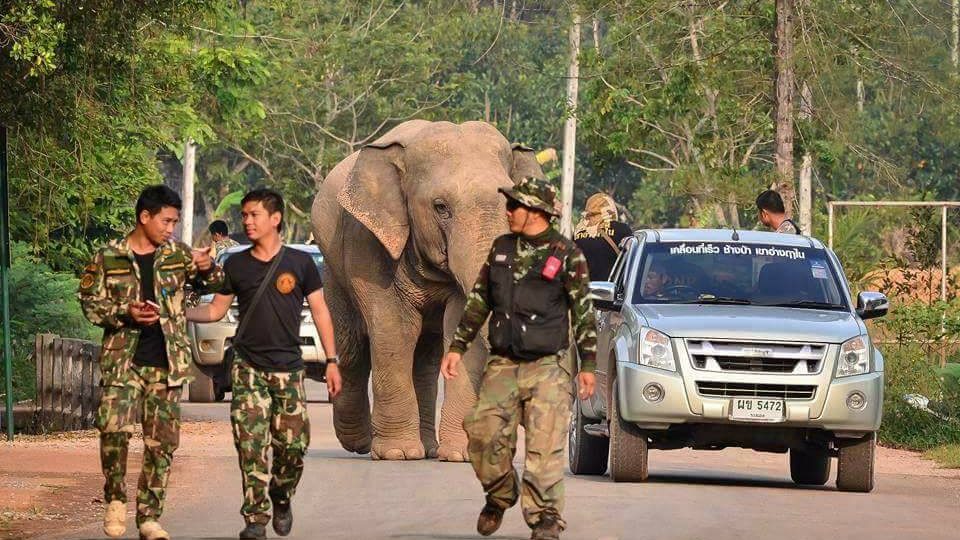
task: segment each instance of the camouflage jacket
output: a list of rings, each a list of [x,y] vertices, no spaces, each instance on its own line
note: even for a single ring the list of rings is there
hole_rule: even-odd
[[[596,319],[589,293],[589,281],[587,263],[580,249],[554,229],[550,228],[536,237],[521,237],[517,248],[514,279],[519,280],[537,263],[544,260],[552,253],[557,242],[568,243],[562,276],[571,312],[571,321],[581,363],[580,370],[588,372],[594,371],[596,362]],[[455,333],[450,347],[451,351],[464,353],[475,338],[491,311],[488,283],[491,261],[495,252],[491,250],[468,297],[460,323]]]
[[[78,294],[84,314],[94,324],[104,329],[101,354],[99,359],[103,386],[121,385],[130,372],[141,329],[128,316],[128,305],[140,298],[140,270],[126,238],[111,243],[97,251],[91,263],[84,268]],[[154,263],[155,296],[160,307],[160,323],[164,335],[169,363],[168,386],[180,386],[193,379],[190,368],[192,355],[186,329],[184,284],[196,278],[213,291],[223,282],[223,271],[216,267],[205,273],[199,272],[193,263],[190,248],[183,243],[169,243],[157,248]]]
[[[211,253],[211,257],[216,258],[224,252],[231,247],[239,245],[239,243],[228,237],[224,239],[213,243],[213,248]]]

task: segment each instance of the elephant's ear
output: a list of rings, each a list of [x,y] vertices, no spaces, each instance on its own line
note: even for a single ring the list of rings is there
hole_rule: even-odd
[[[534,150],[519,143],[515,143],[511,145],[513,165],[510,174],[511,178],[515,184],[525,177],[532,177],[542,179],[546,178],[540,165],[537,160]]]
[[[361,150],[356,162],[338,196],[338,201],[341,206],[375,235],[394,260],[398,260],[407,242],[409,231],[409,224],[401,179],[403,171],[403,145],[396,143],[368,145]]]

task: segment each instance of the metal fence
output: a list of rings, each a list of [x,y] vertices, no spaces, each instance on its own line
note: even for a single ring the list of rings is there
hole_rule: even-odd
[[[52,334],[41,334],[36,336],[36,347],[35,351],[37,392],[36,399],[35,429],[42,432],[87,429],[94,427],[94,415],[100,399],[100,372],[98,362],[100,345],[87,341],[60,337]]]

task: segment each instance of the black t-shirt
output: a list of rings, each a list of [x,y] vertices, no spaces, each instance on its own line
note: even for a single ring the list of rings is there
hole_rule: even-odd
[[[591,281],[604,281],[608,280],[614,264],[618,255],[602,235],[593,236],[577,235],[575,242],[583,252],[587,262]],[[618,247],[623,238],[632,235],[632,229],[625,223],[613,221],[605,232]]]
[[[304,368],[300,346],[300,325],[304,298],[322,287],[320,274],[311,256],[304,252],[287,247],[283,251],[283,256],[257,306],[248,314],[250,304],[273,261],[259,261],[248,250],[237,253],[229,257],[224,265],[225,281],[220,291],[223,295],[237,295],[241,322],[246,316],[252,318],[246,323],[243,336],[235,336],[233,345],[241,356],[256,366],[268,371],[294,371]]]
[[[146,367],[169,368],[165,340],[159,321],[151,325],[140,327],[140,334],[133,360],[136,366]],[[149,301],[157,303],[154,288],[154,252],[144,255],[134,254],[140,271],[140,291],[141,301]]]

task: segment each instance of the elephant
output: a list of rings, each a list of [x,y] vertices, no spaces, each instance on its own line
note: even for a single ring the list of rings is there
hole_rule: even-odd
[[[504,201],[497,188],[510,187],[525,176],[544,177],[532,149],[509,143],[497,129],[485,122],[454,123],[411,120],[402,123],[332,168],[317,191],[311,212],[314,234],[325,260],[323,276],[324,294],[333,318],[343,384],[340,395],[333,400],[334,424],[337,437],[346,450],[386,460],[437,458],[446,461],[466,461],[467,438],[461,422],[474,403],[487,356],[486,336],[481,334],[463,360],[466,374],[445,383],[437,441],[436,412],[440,360],[460,320],[465,302],[495,238],[507,230]],[[372,413],[367,385],[372,379]]]

